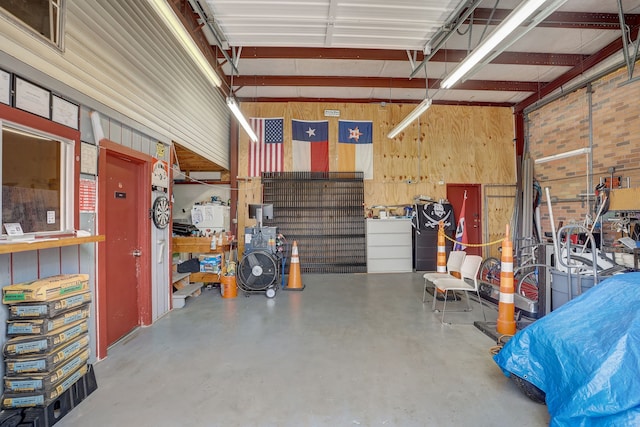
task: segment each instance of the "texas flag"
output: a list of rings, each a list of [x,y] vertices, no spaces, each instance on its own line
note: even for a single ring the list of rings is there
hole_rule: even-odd
[[[293,162],[293,171],[329,172],[328,142],[328,121],[308,121],[292,120],[292,140]]]
[[[370,121],[351,121],[339,120],[338,157],[338,171],[359,171],[364,173],[364,179],[373,179],[373,154],[372,137],[373,123]]]

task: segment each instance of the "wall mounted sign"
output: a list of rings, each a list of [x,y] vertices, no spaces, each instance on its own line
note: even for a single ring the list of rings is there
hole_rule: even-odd
[[[327,117],[340,117],[340,110],[334,110],[326,109],[328,110],[324,110],[324,116]]]
[[[79,111],[79,106],[55,95],[52,96],[52,119],[53,121],[77,130],[78,129]]]
[[[157,142],[156,145],[156,157],[159,158],[164,158],[165,156],[165,145],[161,142]]]
[[[3,70],[0,70],[0,103],[7,104],[5,105],[10,105],[11,85],[11,74]]]
[[[166,191],[169,185],[169,181],[167,163],[162,160],[157,159],[153,159],[152,168],[152,189],[157,190]]]
[[[20,78],[16,76],[15,81],[15,107],[22,110],[38,115],[45,118],[50,119],[50,114],[51,92]]]
[[[96,212],[96,181],[89,179],[80,179],[79,188],[79,206],[80,212]]]
[[[97,175],[98,148],[97,146],[82,141],[81,146],[81,153],[80,172],[86,174]]]

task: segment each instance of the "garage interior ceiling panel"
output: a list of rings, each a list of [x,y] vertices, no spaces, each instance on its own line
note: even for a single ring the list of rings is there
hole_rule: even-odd
[[[458,84],[445,91],[439,89],[439,82],[472,50],[496,28],[523,1],[517,0],[404,0],[392,2],[375,0],[316,0],[311,4],[300,1],[272,2],[268,0],[198,0],[209,23],[213,21],[220,43],[212,46],[218,53],[219,64],[227,79],[233,74],[235,78],[233,88],[241,100],[293,100],[291,87],[300,88],[298,97],[307,100],[339,98],[347,102],[420,102],[425,96],[425,91],[417,90],[416,80],[424,82],[425,70],[414,71],[431,49],[447,34],[452,33],[425,64],[430,87],[428,96],[451,103],[491,105],[516,105],[534,95],[543,96],[576,77],[575,70],[585,71],[603,61],[615,50],[622,49],[622,32],[620,24],[618,0],[568,0],[527,33],[507,47],[503,53],[466,79],[466,84]],[[626,25],[631,31],[631,41],[635,41],[640,18],[640,0],[621,0]],[[352,77],[390,78],[385,91],[380,89],[382,82],[373,80],[369,83],[353,78],[347,83],[336,84],[334,80]],[[227,59],[223,59],[222,51],[234,59],[237,69],[233,71]],[[313,82],[301,82],[299,77],[313,78]],[[211,41],[211,28],[204,28]],[[554,2],[547,0],[545,7]],[[476,6],[473,12],[464,13]]]

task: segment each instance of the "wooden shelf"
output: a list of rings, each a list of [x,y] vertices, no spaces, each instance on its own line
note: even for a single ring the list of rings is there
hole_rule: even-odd
[[[216,249],[212,250],[211,247],[211,237],[173,237],[173,253],[222,253],[230,250],[230,243],[224,238],[222,246],[216,246]]]
[[[190,274],[190,279],[191,283],[197,282],[208,283],[219,283],[221,275],[217,273],[207,272],[195,272]]]
[[[77,237],[49,238],[36,239],[32,241],[5,243],[0,244],[0,254],[4,254],[22,252],[60,247],[78,245],[88,243],[95,243],[105,241],[105,235],[95,235],[97,236]]]

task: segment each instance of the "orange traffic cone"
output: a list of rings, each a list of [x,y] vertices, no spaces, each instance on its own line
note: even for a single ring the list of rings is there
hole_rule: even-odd
[[[509,226],[507,224],[505,238],[502,244],[500,283],[499,309],[496,329],[499,334],[514,335],[516,331],[516,323],[514,317],[515,313],[514,298],[514,284],[513,261],[513,247],[510,238]]]
[[[437,239],[437,267],[436,271],[439,273],[447,273],[447,268],[446,266],[447,262],[446,257],[445,236],[444,225],[443,221],[439,221],[439,227]]]
[[[288,283],[284,290],[302,291],[305,287],[301,281],[300,262],[299,260],[297,242],[295,241],[293,242],[289,273]]]

